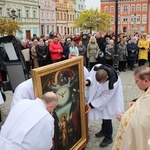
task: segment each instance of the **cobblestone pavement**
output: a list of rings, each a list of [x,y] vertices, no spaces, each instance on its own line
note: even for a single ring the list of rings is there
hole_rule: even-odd
[[[124,97],[125,105],[125,109],[127,109],[128,104],[130,100],[134,99],[140,92],[140,91],[135,84],[133,76],[133,71],[128,70],[125,72],[121,72],[120,75],[122,81]],[[99,121],[91,121],[89,125],[89,140],[87,145],[86,146],[85,150],[111,150],[112,146],[112,144],[110,145],[106,148],[100,148],[99,145],[103,138],[96,138],[94,134],[100,130],[101,123],[100,119]],[[9,112],[10,108],[11,101],[13,93],[10,91],[5,92],[5,93],[7,97],[7,101],[3,104],[0,106],[1,108],[2,118],[2,122],[0,122],[0,127],[4,122]],[[113,137],[114,139],[118,128],[118,122],[117,120],[113,120]]]

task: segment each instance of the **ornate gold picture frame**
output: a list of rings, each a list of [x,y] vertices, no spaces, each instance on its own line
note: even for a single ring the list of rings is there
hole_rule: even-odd
[[[36,97],[41,97],[43,93],[47,92],[48,91],[52,91],[56,93],[58,97],[58,105],[53,114],[53,116],[55,120],[55,128],[54,145],[54,149],[57,150],[82,150],[85,146],[87,142],[87,129],[85,111],[84,88],[84,78],[83,57],[81,56],[74,58],[56,63],[52,64],[32,70],[32,74],[35,96]]]

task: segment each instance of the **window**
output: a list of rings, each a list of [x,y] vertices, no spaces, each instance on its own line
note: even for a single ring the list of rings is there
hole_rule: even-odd
[[[60,15],[60,19],[63,20],[63,16],[61,12]]]
[[[134,22],[134,17],[136,16],[132,15],[131,18],[131,22]]]
[[[140,22],[141,18],[140,20],[140,16],[137,16],[136,19],[137,22]]]
[[[142,22],[147,22],[147,16],[148,15],[144,14],[142,16]]]
[[[129,11],[128,10],[127,6],[124,6],[123,11],[125,12]]]
[[[80,3],[78,6],[78,9],[80,9]]]
[[[2,8],[0,8],[0,16],[2,16]]]
[[[108,6],[105,6],[104,8],[104,12],[107,13],[108,13]]]
[[[10,15],[10,10],[11,9],[7,8],[7,17],[8,15],[10,18],[11,13]]]
[[[63,34],[63,27],[61,25],[61,34]]]
[[[29,10],[26,10],[26,18],[29,18]]]
[[[52,12],[51,17],[53,21],[54,18],[54,14]]]
[[[141,11],[141,5],[139,3],[137,6],[137,11]]]
[[[74,15],[72,15],[72,19],[74,20]]]
[[[67,18],[67,20],[70,20],[69,15],[68,13]]]
[[[50,17],[50,13],[47,13],[47,18],[49,21]]]
[[[54,31],[54,25],[52,25],[52,31]]]
[[[111,23],[114,23],[114,17],[109,18],[111,19]]]
[[[128,18],[127,17],[123,17],[123,22],[127,22],[128,20]]]
[[[45,2],[45,7],[47,4],[45,0]]]
[[[135,12],[135,6],[133,5],[131,5],[131,12]]]
[[[118,7],[118,12],[120,12],[120,4]]]
[[[17,17],[20,18],[21,16],[21,9],[17,9]]]
[[[143,4],[142,7],[142,11],[147,11],[147,4]]]
[[[64,12],[64,20],[66,20],[66,14]]]
[[[37,11],[33,10],[33,18],[36,18],[36,12]]]
[[[70,15],[70,20],[72,20],[72,15]]]
[[[44,13],[42,11],[41,16],[41,18],[44,19]]]
[[[48,35],[50,31],[49,30],[49,25],[47,25],[47,33]]]
[[[110,8],[110,12],[113,13],[114,11],[114,7],[112,5]]]
[[[57,20],[59,20],[59,13],[57,13]]]
[[[120,24],[120,16],[118,16],[118,24]]]

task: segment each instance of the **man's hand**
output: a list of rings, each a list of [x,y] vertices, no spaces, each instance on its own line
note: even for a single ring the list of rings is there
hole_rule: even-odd
[[[129,108],[136,102],[132,101],[130,103],[129,101],[128,108]]]
[[[88,113],[91,109],[91,108],[87,102],[85,106],[85,110],[86,112],[84,113]]]
[[[118,121],[120,121],[122,117],[123,113],[121,114],[116,114],[116,117]]]
[[[89,84],[89,81],[85,81],[84,84],[87,85]]]

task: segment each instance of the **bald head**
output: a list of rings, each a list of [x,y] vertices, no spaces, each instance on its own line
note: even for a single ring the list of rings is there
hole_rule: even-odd
[[[58,98],[56,94],[52,92],[47,92],[40,98],[44,99],[42,100],[45,101],[46,105],[47,104],[54,102],[57,104],[58,102]]]

